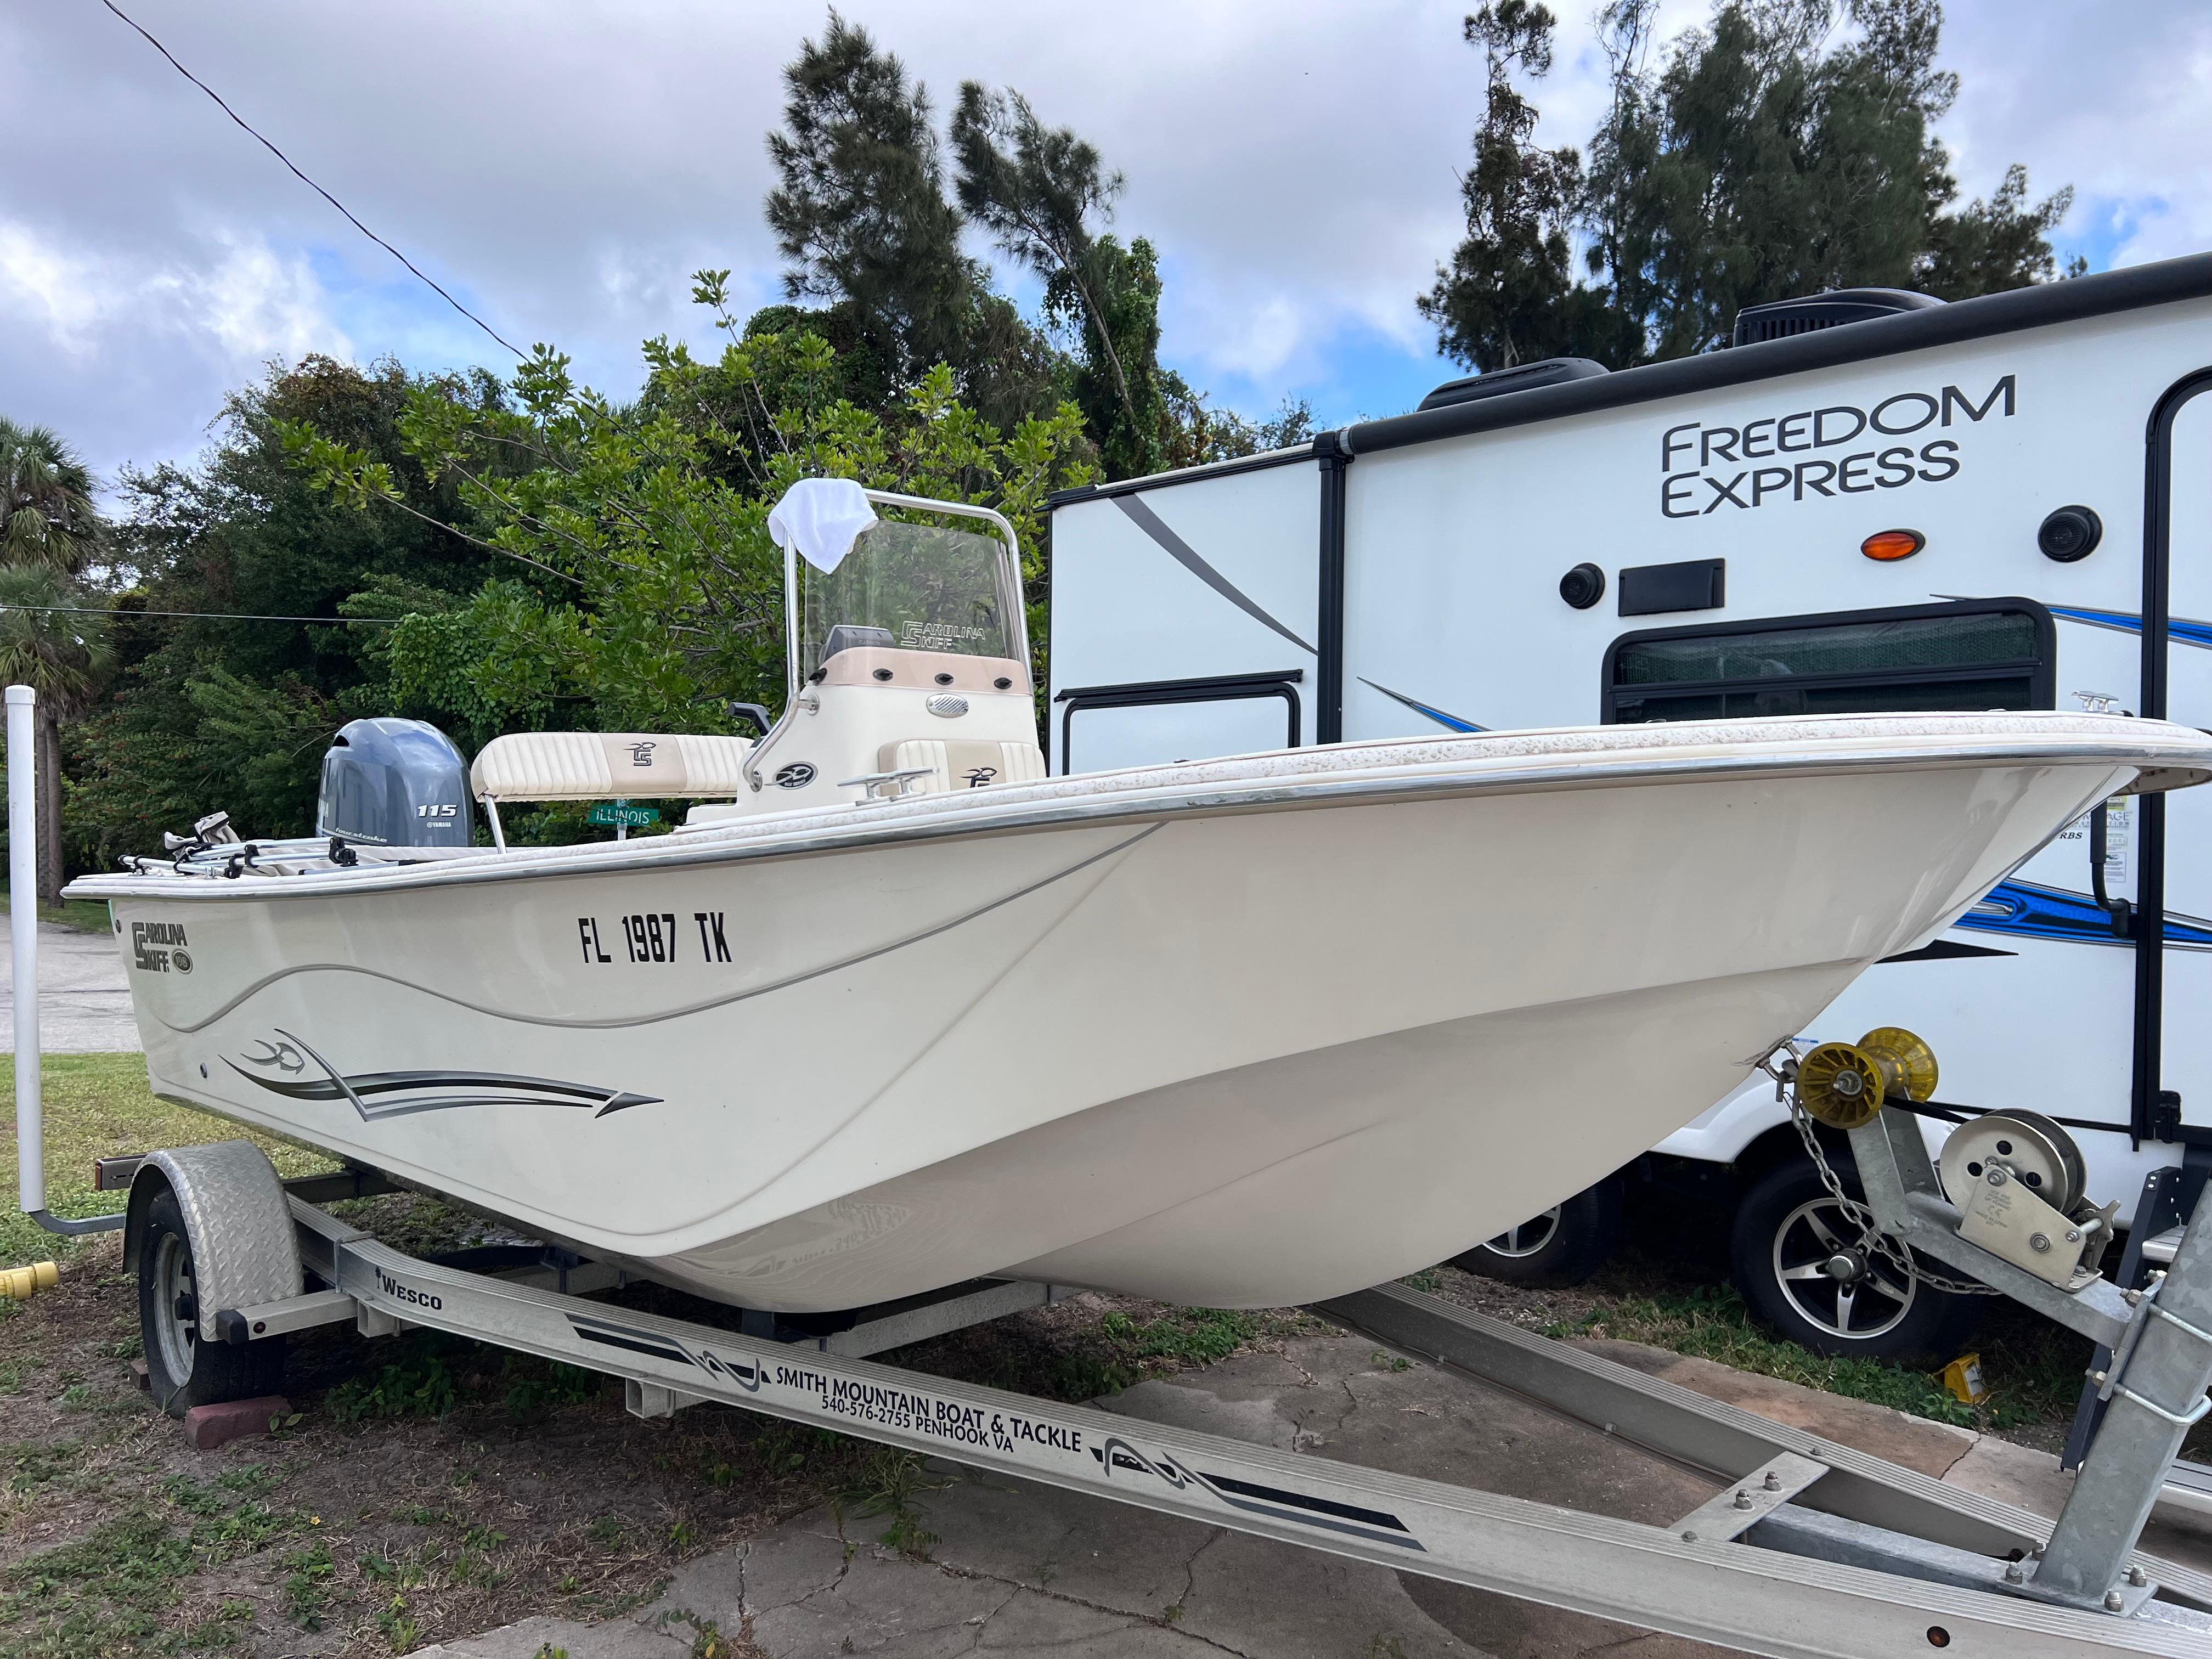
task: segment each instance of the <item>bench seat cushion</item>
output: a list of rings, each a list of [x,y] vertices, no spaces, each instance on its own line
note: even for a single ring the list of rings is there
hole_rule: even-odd
[[[745,787],[739,769],[753,744],[749,738],[718,736],[555,732],[507,733],[481,749],[471,768],[471,787],[477,798],[505,801],[732,796]]]

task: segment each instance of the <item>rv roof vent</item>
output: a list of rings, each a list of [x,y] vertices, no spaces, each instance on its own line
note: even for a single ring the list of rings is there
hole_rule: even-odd
[[[1942,305],[1943,301],[1916,292],[1890,289],[1869,288],[1831,290],[1817,295],[1746,307],[1736,317],[1732,343],[1738,346],[1789,337],[1842,325]]]
[[[1605,366],[1587,358],[1564,357],[1540,361],[1455,380],[1438,386],[1420,403],[1419,410],[1425,410],[1607,374]]]

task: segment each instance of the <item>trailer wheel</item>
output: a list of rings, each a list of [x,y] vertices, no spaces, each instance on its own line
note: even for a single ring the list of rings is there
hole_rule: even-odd
[[[152,1393],[171,1415],[181,1418],[191,1407],[274,1394],[282,1385],[283,1338],[267,1339],[240,1346],[201,1338],[200,1285],[191,1242],[173,1194],[164,1191],[149,1206],[139,1261],[139,1301],[143,1345]]]
[[[1470,1273],[1505,1282],[1541,1288],[1562,1288],[1583,1283],[1610,1256],[1619,1239],[1623,1203],[1622,1181],[1614,1175],[1454,1259],[1453,1264]]]
[[[1871,1246],[1869,1231],[1854,1223],[1830,1194],[1809,1159],[1791,1156],[1755,1181],[1737,1209],[1731,1234],[1734,1281],[1755,1315],[1785,1338],[1823,1355],[1946,1362],[1970,1336],[1980,1313],[1978,1298],[1938,1291],[1900,1273]],[[1846,1188],[1856,1195],[1856,1178],[1842,1166]]]
[[[248,1141],[232,1141],[207,1146],[165,1150],[148,1155],[133,1182],[125,1230],[125,1261],[137,1274],[142,1334],[150,1390],[166,1412],[180,1418],[193,1407],[248,1399],[276,1392],[283,1378],[283,1339],[278,1336],[234,1346],[216,1337],[216,1317],[222,1310],[258,1305],[299,1295],[303,1277],[289,1206],[281,1183],[265,1156]]]

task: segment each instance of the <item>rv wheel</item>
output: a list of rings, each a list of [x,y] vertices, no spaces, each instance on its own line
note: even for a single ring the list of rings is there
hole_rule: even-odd
[[[1622,1183],[1615,1175],[1454,1259],[1453,1264],[1468,1272],[1502,1281],[1543,1288],[1561,1288],[1583,1283],[1609,1257],[1618,1240],[1622,1211]]]
[[[1731,1242],[1733,1278],[1753,1312],[1784,1338],[1822,1354],[1948,1362],[1971,1334],[1980,1312],[1976,1297],[1936,1291],[1898,1270],[1836,1201],[1809,1159],[1788,1157],[1753,1183],[1736,1212]],[[1847,1189],[1856,1195],[1856,1183],[1846,1167],[1841,1170]]]
[[[171,1415],[181,1418],[191,1407],[246,1399],[276,1393],[282,1383],[283,1339],[277,1336],[238,1346],[201,1337],[201,1285],[191,1241],[175,1195],[166,1189],[151,1200],[138,1256],[139,1304],[144,1352],[151,1393]]]

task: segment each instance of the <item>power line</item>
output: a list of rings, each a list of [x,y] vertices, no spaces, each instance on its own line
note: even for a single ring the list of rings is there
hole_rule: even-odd
[[[295,164],[285,153],[240,116],[220,94],[185,68],[161,42],[111,0],[102,0],[107,9],[153,46],[176,70],[213,100],[234,123],[265,148],[296,177],[307,185],[365,235],[382,247],[412,274],[519,360],[526,355],[431,278],[396,247],[367,227],[350,210]]]
[[[374,617],[349,618],[247,613],[217,613],[94,607],[5,605],[0,603],[0,614],[9,611],[102,616],[109,618],[147,617],[212,619],[267,621],[328,625],[352,625],[357,623],[380,625],[394,625],[405,619]]]

